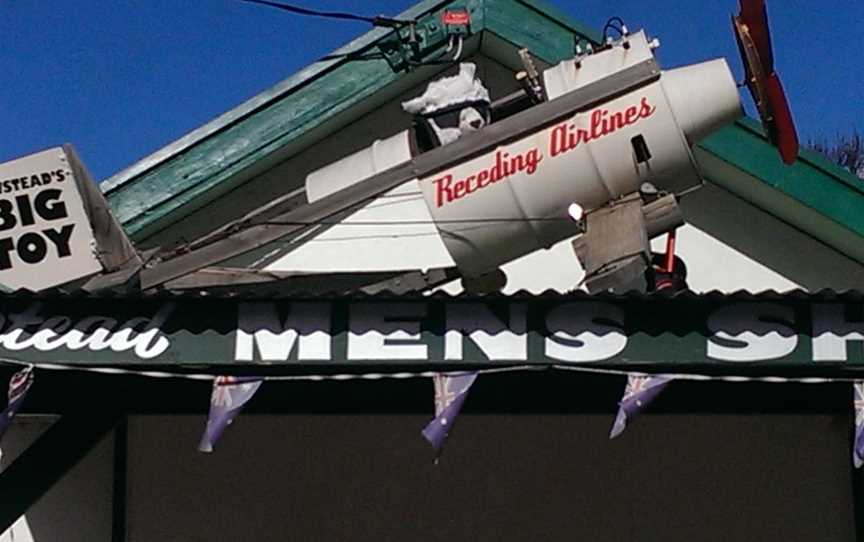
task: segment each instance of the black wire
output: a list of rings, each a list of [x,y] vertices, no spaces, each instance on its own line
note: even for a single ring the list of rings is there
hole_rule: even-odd
[[[354,52],[338,54],[331,54],[320,58],[319,61],[344,59],[353,61],[370,60],[381,60],[386,58],[383,53],[372,51],[367,52],[361,51],[354,51]]]
[[[608,38],[608,34],[609,30],[614,30],[618,33],[620,37],[624,37],[625,33],[623,28],[625,24],[621,17],[615,16],[609,19],[606,23],[603,30],[603,37],[604,43]]]
[[[279,9],[300,15],[327,18],[365,22],[377,26],[382,26],[397,27],[412,24],[413,21],[403,21],[379,16],[371,17],[342,12],[327,12],[314,10],[294,5],[268,0],[242,0],[240,1],[273,7]]]
[[[397,29],[416,24],[416,20],[403,20],[380,16],[369,17],[345,12],[327,12],[314,10],[290,4],[268,0],[240,0],[240,1],[272,7],[300,15],[345,20],[365,22],[373,25]],[[353,53],[327,55],[319,60],[323,61],[339,59],[356,60],[377,60],[386,59],[386,56],[380,53],[372,53],[364,54],[360,52],[351,52]],[[415,68],[425,66],[448,65],[454,63],[450,60],[433,59],[422,62],[408,61],[409,68]]]
[[[396,29],[416,23],[412,20],[401,20],[380,16],[371,17],[343,12],[327,12],[314,10],[290,4],[268,0],[240,0],[240,1],[272,7],[300,15],[365,22],[377,26],[382,26]],[[348,53],[332,54],[323,57],[318,61],[324,61],[342,59],[353,61],[366,61],[386,59],[385,54],[378,52],[361,50]]]
[[[241,0],[241,1],[269,6],[296,14],[310,16],[367,22],[371,24],[375,22],[374,18],[349,13],[337,12],[323,12],[283,3],[275,2],[268,0]]]

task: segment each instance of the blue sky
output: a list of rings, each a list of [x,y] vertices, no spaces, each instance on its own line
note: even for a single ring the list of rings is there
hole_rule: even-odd
[[[0,137],[0,162],[65,142],[73,143],[97,179],[104,179],[268,87],[369,29],[365,24],[298,17],[234,0],[0,0],[0,58],[5,76],[0,91],[5,130]],[[861,23],[864,19],[864,1],[768,0],[773,32],[777,68],[783,78],[803,140],[864,128],[864,91],[862,87]],[[737,6],[736,0],[661,0],[649,1],[551,0],[551,4],[598,29],[612,15],[622,16],[632,30],[643,27],[661,40],[660,59],[665,68],[725,56],[738,76],[742,73],[728,19]],[[410,0],[293,0],[308,7],[394,16],[414,3]]]

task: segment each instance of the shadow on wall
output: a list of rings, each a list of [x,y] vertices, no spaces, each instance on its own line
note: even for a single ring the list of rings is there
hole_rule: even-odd
[[[461,416],[438,466],[419,430],[429,418],[415,415],[346,415],[244,416],[235,423],[212,455],[200,455],[193,447],[204,421],[199,416],[141,416],[130,419],[129,542],[160,540],[314,540],[319,541],[368,540],[465,541],[472,540],[600,540],[622,542],[630,540],[851,540],[854,536],[847,415],[648,415],[639,419],[619,440],[607,440],[612,415],[465,415]]]
[[[111,540],[112,528],[113,452],[113,434],[109,433],[80,463],[71,470],[19,520],[12,527],[0,536],[0,542],[90,542]],[[0,470],[7,468],[29,446],[57,420],[57,416],[36,416],[18,415],[3,439],[0,460]]]

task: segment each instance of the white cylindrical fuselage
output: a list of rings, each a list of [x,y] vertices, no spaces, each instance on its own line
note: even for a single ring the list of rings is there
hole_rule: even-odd
[[[656,81],[556,123],[518,141],[497,148],[421,180],[422,191],[445,244],[462,273],[473,276],[484,274],[507,262],[541,248],[546,248],[579,232],[579,225],[568,217],[568,207],[575,202],[588,213],[636,190],[646,181],[674,193],[701,183],[689,146],[716,129],[735,120],[742,113],[737,88],[725,61],[720,60],[666,72]],[[546,85],[552,99],[652,57],[649,46],[642,32],[631,37],[628,48],[620,46],[582,59],[565,62],[545,73]]]
[[[516,258],[551,245],[579,233],[579,225],[568,216],[568,208],[576,202],[587,214],[622,196],[636,192],[645,181],[670,192],[680,192],[702,182],[689,146],[742,114],[736,86],[725,61],[719,60],[665,72],[652,82],[550,124],[542,125],[529,135],[420,179],[418,185],[445,248],[463,274],[473,277],[484,274]],[[628,37],[628,42],[586,57],[564,62],[544,73],[546,91],[551,100],[654,57],[642,32]],[[326,177],[334,172],[363,171],[370,174],[379,168],[357,168],[355,155],[328,169]],[[318,182],[317,192],[330,193],[334,188],[346,186],[344,178],[323,184],[313,174],[309,180]],[[386,142],[400,141],[399,148],[406,147],[403,134]],[[375,156],[371,150],[359,154],[370,160]]]
[[[462,271],[469,275],[483,274],[506,262],[540,248],[546,248],[579,232],[579,225],[570,219],[566,209],[574,202],[589,212],[621,196],[637,191],[643,182],[692,176],[692,162],[686,142],[672,115],[659,82],[548,127],[524,139],[493,149],[488,153],[421,180],[424,195],[447,248]],[[640,164],[630,141],[641,135],[652,157]]]

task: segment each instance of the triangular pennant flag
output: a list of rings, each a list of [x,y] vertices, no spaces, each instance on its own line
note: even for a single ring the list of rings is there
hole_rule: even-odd
[[[655,376],[638,376],[628,375],[628,379],[624,394],[609,438],[614,439],[622,433],[630,420],[647,407],[653,399],[657,397],[671,380],[667,377]]]
[[[467,397],[468,392],[477,377],[477,372],[458,375],[448,375],[438,374],[433,377],[435,389],[435,410],[436,416],[425,428],[422,432],[423,436],[428,440],[438,454],[443,446]]]
[[[861,468],[864,463],[864,381],[857,381],[853,383],[854,393],[855,427],[855,435],[853,447],[853,459],[855,468]]]
[[[8,392],[8,406],[0,415],[0,438],[2,438],[20,407],[24,400],[34,380],[33,366],[28,366],[14,374],[10,380]]]
[[[198,450],[207,453],[212,452],[216,442],[220,437],[227,426],[231,424],[247,402],[255,395],[263,380],[252,378],[241,378],[226,376],[221,376],[214,380],[209,414],[206,428],[199,445]]]

